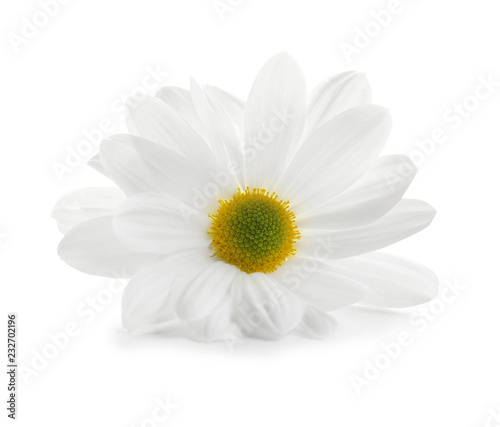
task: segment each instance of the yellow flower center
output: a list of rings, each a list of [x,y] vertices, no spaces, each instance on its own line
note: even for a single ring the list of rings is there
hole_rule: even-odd
[[[255,189],[251,190],[247,187],[243,192],[240,188],[229,200],[219,200],[219,207],[217,213],[208,215],[212,220],[212,225],[208,232],[211,237],[215,256],[247,273],[261,272],[268,273],[275,271],[287,258],[295,254],[295,243],[301,237],[295,222],[295,216],[289,209],[289,202],[278,201],[277,195],[262,189]]]

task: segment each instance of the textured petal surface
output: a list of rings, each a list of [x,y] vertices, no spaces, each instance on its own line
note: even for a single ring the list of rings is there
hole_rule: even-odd
[[[146,140],[134,142],[136,150],[148,172],[156,184],[161,183],[162,192],[170,195],[178,199],[187,205],[194,208],[196,196],[202,194],[206,186],[213,181],[210,170],[216,170],[215,163],[210,163],[210,159],[200,165],[194,165],[182,156],[170,150],[159,145]],[[222,190],[218,185],[218,191],[211,193],[210,202],[217,205],[217,199]],[[229,182],[227,179],[225,183]]]
[[[369,289],[366,285],[345,275],[338,274],[331,266],[316,258],[308,258],[298,254],[289,260],[283,268],[277,270],[272,276],[274,278],[307,303],[316,307],[324,311],[332,310],[351,305],[362,300],[365,296]]]
[[[179,251],[201,248],[208,248],[210,241],[207,232],[209,225],[209,218],[198,211],[189,210],[176,199],[170,196],[161,194],[149,194],[145,193],[128,198],[119,208],[113,219],[113,226],[117,236],[129,247],[136,251],[168,255]]]
[[[297,248],[308,256],[317,257],[319,252],[326,259],[344,258],[370,252],[387,246],[412,235],[428,226],[432,221],[435,215],[435,210],[428,204],[420,200],[402,199],[394,208],[381,218],[365,226],[344,230],[333,231],[327,230],[315,230],[305,229],[301,230],[302,238]]]
[[[150,255],[134,252],[127,248],[116,236],[112,227],[112,215],[89,220],[69,230],[58,246],[58,254],[65,263],[76,269],[88,274],[109,277],[129,277],[154,258]]]
[[[311,93],[308,97],[308,104],[306,120],[304,131],[304,137],[309,136],[312,132],[331,119],[342,112],[354,107],[371,103],[371,89],[365,75],[361,73],[357,73],[353,71],[347,71],[333,76],[318,85]]]
[[[350,228],[357,227],[371,222],[381,217],[396,205],[401,199],[416,174],[417,170],[409,158],[405,156],[392,155],[380,157],[375,163],[356,183],[343,193],[312,212],[307,212],[299,218],[296,225],[314,229]]]
[[[90,219],[113,214],[119,205],[125,198],[124,193],[117,188],[94,187],[92,188],[84,188],[76,190],[66,195],[59,200],[52,211],[52,216],[57,222],[59,230],[64,233],[75,226]]]
[[[256,329],[261,327],[275,331],[279,333],[286,333],[293,329],[301,321],[305,308],[305,304],[293,293],[264,273],[240,274],[239,279],[234,288],[235,292],[237,305],[235,313],[238,323],[242,328],[246,328],[250,327]]]
[[[142,140],[138,137],[129,135],[114,135],[109,139],[102,142],[100,148],[100,159],[104,168],[110,177],[127,195],[131,195],[144,192],[164,192],[168,187],[168,183],[158,180],[137,152],[135,142]]]
[[[128,195],[151,192],[168,194],[178,199],[188,206],[199,208],[217,205],[217,199],[222,195],[220,186],[215,187],[209,171],[210,166],[216,170],[216,166],[208,161],[203,164],[195,166],[182,156],[171,150],[150,141],[132,135],[115,135],[109,140],[103,142],[101,146],[102,158],[111,177]],[[206,187],[212,182],[211,193],[207,192]],[[206,205],[200,206],[199,200],[201,196]],[[213,186],[217,191],[212,191]]]
[[[88,160],[87,164],[94,169],[100,173],[106,176],[108,176],[108,174],[104,167],[104,166],[100,158],[100,157],[99,153],[95,154],[92,158]]]
[[[209,85],[205,87],[205,91],[210,94],[213,98],[218,100],[232,120],[236,124],[240,137],[243,138],[244,132],[244,117],[245,105],[244,101],[240,99],[234,95],[223,90],[217,87]]]
[[[172,86],[162,87],[155,96],[167,103],[202,137],[207,141],[207,131],[199,117],[191,98],[191,94],[188,90],[181,88]],[[243,132],[244,109],[245,105],[243,101],[235,96],[219,88],[211,86],[204,87],[205,92],[209,93],[211,98],[216,99],[223,107],[232,120],[237,126],[240,137],[240,143]]]
[[[337,323],[333,317],[313,307],[308,306],[305,311],[302,320],[292,332],[292,334],[306,338],[317,339],[326,339],[331,337],[335,332],[337,327]]]
[[[172,321],[177,317],[169,297],[174,276],[182,269],[187,268],[193,269],[193,262],[198,260],[195,253],[183,253],[183,254],[166,257],[141,269],[128,284],[124,291],[122,299],[122,319],[124,327],[130,332],[141,333],[157,332],[171,329]]]
[[[239,329],[233,319],[233,304],[231,292],[229,290],[213,309],[212,313],[204,319],[186,322],[194,340],[202,342],[208,342],[234,339],[240,336]]]
[[[258,74],[250,92],[245,111],[245,163],[246,185],[251,187],[272,188],[299,145],[305,119],[306,99],[306,90],[304,78],[296,62],[288,55],[283,53],[275,56],[266,63]]]
[[[187,90],[182,88],[171,86],[167,86],[158,90],[156,97],[160,99],[172,107],[203,139],[207,140],[207,136],[206,131],[198,115],[192,102],[190,92]]]
[[[366,105],[353,108],[335,117],[317,130],[304,142],[280,181],[279,188],[287,188],[279,196],[292,202],[295,214],[312,209],[325,203],[348,188],[363,175],[378,157],[389,135],[391,124],[389,113],[385,108],[373,105]]]
[[[194,106],[206,130],[209,142],[213,152],[225,170],[230,169],[238,172],[230,175],[231,179],[229,183],[233,188],[243,187],[243,169],[244,165],[243,154],[243,142],[238,127],[219,100],[215,97],[211,91],[207,91],[203,88],[193,79],[191,79],[191,94]]]
[[[205,259],[201,259],[193,269],[184,269],[177,274],[172,285],[172,303],[179,318],[188,321],[192,321],[204,319],[213,314],[216,309],[224,309],[223,300],[228,297],[233,283],[238,275],[241,273],[239,269],[222,261],[219,261],[207,255]]]
[[[438,277],[428,268],[407,259],[383,253],[373,253],[346,259],[329,261],[332,268],[341,274],[370,286],[370,291],[360,303],[374,306],[396,308],[408,307],[427,302],[436,297],[439,287]]]
[[[164,146],[180,154],[193,161],[193,163],[202,164],[207,161],[212,157],[212,153],[203,139],[177,112],[173,107],[158,98],[145,95],[141,101],[130,101],[126,104],[127,108],[126,112],[127,123],[130,133],[144,138]]]

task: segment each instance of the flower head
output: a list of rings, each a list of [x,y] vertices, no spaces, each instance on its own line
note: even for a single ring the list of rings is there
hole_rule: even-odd
[[[227,263],[237,266],[242,271],[249,273],[261,272],[270,273],[276,270],[282,263],[295,254],[296,249],[294,245],[300,236],[294,221],[295,216],[289,209],[289,202],[278,201],[276,194],[270,195],[268,191],[260,189],[251,190],[248,188],[244,191],[239,190],[229,201],[219,200],[220,206],[216,214],[210,216],[213,220],[209,233],[212,239],[211,245],[214,249],[214,255]]]
[[[115,183],[117,187],[80,189],[60,199],[53,214],[65,235],[59,246],[59,254],[66,263],[88,274],[131,278],[122,296],[123,322],[127,331],[144,333],[179,328],[195,339],[207,341],[250,335],[291,333],[309,337],[328,337],[336,325],[327,311],[357,303],[385,307],[406,307],[428,301],[437,293],[437,278],[429,269],[402,258],[374,251],[408,237],[429,225],[436,211],[420,200],[402,199],[417,170],[409,159],[401,155],[379,156],[390,132],[391,122],[387,109],[371,104],[370,88],[364,76],[350,71],[331,77],[306,96],[305,80],[295,61],[286,54],[278,54],[267,62],[257,76],[246,103],[220,89],[191,82],[190,91],[175,87],[163,87],[158,94],[127,105],[127,122],[130,134],[113,136],[101,143],[100,153],[89,163]]]

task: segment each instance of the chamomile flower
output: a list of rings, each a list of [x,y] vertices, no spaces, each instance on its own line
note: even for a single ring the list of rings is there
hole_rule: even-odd
[[[388,110],[371,104],[370,89],[365,76],[351,71],[332,76],[307,95],[304,78],[296,62],[286,54],[278,54],[267,62],[257,76],[246,103],[220,89],[191,82],[190,91],[175,87],[164,87],[155,95],[127,105],[127,123],[130,134],[112,136],[101,143],[100,152],[90,163],[117,185],[109,188],[85,188],[63,197],[52,212],[65,236],[57,249],[63,261],[86,274],[130,278],[122,299],[123,325],[129,332],[144,333],[180,329],[196,340],[209,341],[245,336],[278,336],[289,333],[322,339],[332,334],[335,323],[328,311],[354,304],[401,308],[427,302],[437,294],[437,277],[428,269],[411,261],[377,251],[428,227],[436,212],[424,201],[401,198],[417,172],[409,158],[399,155],[379,156],[392,128]]]

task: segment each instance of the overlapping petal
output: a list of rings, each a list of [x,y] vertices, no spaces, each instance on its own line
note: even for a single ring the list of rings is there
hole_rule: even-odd
[[[205,319],[219,309],[225,310],[224,300],[230,297],[232,286],[237,277],[243,273],[236,267],[219,260],[207,256],[196,264],[196,268],[188,269],[184,269],[177,274],[172,285],[172,303],[175,308],[177,316],[181,319],[187,321],[193,321]]]
[[[167,330],[172,327],[173,320],[177,318],[174,308],[171,303],[169,298],[173,279],[180,269],[192,267],[192,262],[196,257],[196,253],[183,253],[169,257],[165,257],[147,265],[137,272],[132,280],[127,284],[122,297],[122,319],[124,327],[130,332],[139,333],[157,332]]]
[[[75,226],[88,220],[99,217],[113,215],[119,205],[125,198],[125,194],[117,188],[109,187],[93,187],[89,188],[84,188],[76,190],[62,197],[56,204],[52,212],[52,217],[57,221],[58,227],[61,232],[65,233]]]
[[[337,326],[335,319],[328,314],[309,305],[305,310],[304,314],[300,322],[291,333],[305,338],[318,339],[326,339],[331,337],[336,330]]]
[[[288,261],[286,265],[276,271],[272,276],[284,286],[295,294],[307,303],[324,311],[328,311],[351,305],[360,301],[364,298],[369,291],[368,286],[346,275],[339,274],[336,270],[326,263],[324,259],[302,256],[299,254]]]
[[[357,106],[371,103],[371,89],[365,75],[361,73],[357,73],[353,71],[348,71],[331,77],[318,85],[308,96],[308,101],[307,114],[304,131],[304,139],[318,128],[339,114],[349,109]]]
[[[356,183],[343,193],[316,209],[306,212],[299,217],[298,222],[299,228],[302,224],[305,228],[324,229],[338,229],[358,227],[369,223],[381,217],[391,209],[400,201],[417,172],[416,168],[409,158],[405,156],[392,155],[380,157],[373,165]]]
[[[304,254],[317,258],[320,252],[324,258],[331,259],[345,258],[362,254],[383,248],[408,237],[426,228],[432,221],[436,212],[429,204],[419,200],[403,199],[383,217],[364,226],[344,230],[326,229],[305,229],[301,230],[302,239],[299,248]]]
[[[117,237],[112,226],[112,216],[104,216],[88,220],[78,225],[69,230],[58,246],[58,254],[64,262],[76,269],[88,274],[107,277],[130,277],[147,263],[154,259],[155,255],[136,252],[128,248]]]
[[[203,139],[178,113],[175,109],[165,102],[158,98],[145,95],[140,101],[129,100],[126,106],[126,116],[128,128],[130,133],[160,144],[180,154],[198,164],[202,164],[212,158],[212,152]]]
[[[360,282],[369,287],[370,291],[360,303],[367,305],[392,308],[403,308],[425,303],[436,297],[439,287],[439,281],[434,272],[422,265],[398,256],[376,252],[351,258],[331,261],[329,263],[332,269],[344,276]]]
[[[185,206],[176,199],[168,195],[152,193],[144,193],[130,197],[121,204],[113,220],[113,227],[117,236],[127,246],[137,251],[142,252],[167,255],[194,249],[208,249],[210,241],[207,231],[209,223],[209,218],[198,211]]]
[[[174,109],[192,128],[195,131],[207,142],[207,137],[206,130],[199,117],[193,104],[189,90],[173,86],[166,86],[158,90],[156,97],[162,100]]]
[[[294,198],[294,211],[297,215],[320,206],[348,188],[360,178],[377,159],[389,135],[391,124],[389,113],[385,108],[373,105],[366,105],[350,109],[336,116],[316,130],[302,145],[279,182],[279,187],[283,188],[282,197],[286,199]]]
[[[263,67],[256,78],[248,98],[245,110],[245,163],[246,185],[251,187],[264,188],[273,188],[276,184],[280,175],[299,146],[305,120],[306,98],[306,89],[304,77],[296,62],[289,55],[282,53],[271,58]]]
[[[264,273],[240,274],[234,288],[235,294],[235,302],[236,306],[235,315],[238,323],[249,325],[254,328],[263,327],[270,329],[279,333],[287,333],[296,327],[302,318],[306,307],[304,302],[292,292]]]
[[[191,79],[191,95],[195,108],[206,131],[208,140],[213,152],[221,165],[225,166],[225,170],[229,169],[237,172],[230,175],[232,188],[243,187],[244,181],[244,164],[243,145],[237,124],[225,109],[223,105],[212,92],[203,88],[193,79]]]

